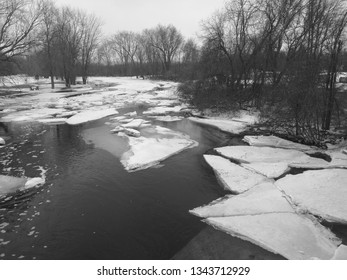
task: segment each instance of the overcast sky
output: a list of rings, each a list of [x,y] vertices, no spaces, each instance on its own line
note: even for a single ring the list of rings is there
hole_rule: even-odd
[[[156,26],[158,23],[165,24],[172,24],[178,28],[185,37],[195,37],[200,30],[200,26],[201,20],[208,18],[216,10],[221,8],[224,4],[225,0],[55,0],[57,6],[66,5],[79,8],[88,12],[93,13],[101,18],[104,24],[102,29],[107,36],[121,30],[138,31]]]

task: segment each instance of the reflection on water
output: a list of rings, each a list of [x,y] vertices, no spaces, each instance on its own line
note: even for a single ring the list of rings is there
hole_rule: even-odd
[[[200,143],[198,147],[187,150],[164,161],[162,168],[153,168],[132,173],[125,172],[118,158],[128,148],[125,140],[109,133],[109,128],[103,125],[104,120],[91,125],[77,126],[60,125],[56,126],[45,126],[37,123],[17,124],[9,124],[7,136],[11,137],[10,143],[0,150],[2,174],[16,176],[39,177],[42,169],[47,170],[46,184],[41,188],[6,197],[0,200],[0,258],[9,259],[153,259],[169,259],[202,229],[203,225],[198,218],[189,215],[188,210],[207,203],[223,195],[223,190],[218,186],[214,174],[206,165],[201,156],[207,150],[230,138],[224,134],[218,135],[186,121],[168,124],[167,127],[184,132]]]

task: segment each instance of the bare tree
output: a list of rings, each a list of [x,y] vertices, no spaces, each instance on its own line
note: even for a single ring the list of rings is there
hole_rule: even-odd
[[[37,43],[37,39],[33,36],[33,32],[39,24],[42,10],[42,3],[39,1],[11,0],[2,0],[0,3],[0,61],[9,61],[13,58],[21,55],[28,51],[33,46]]]
[[[69,87],[76,82],[76,67],[81,50],[82,41],[83,37],[83,33],[81,21],[81,14],[78,10],[74,10],[67,7],[63,7],[58,15],[58,21],[56,29],[56,33],[58,38],[57,43],[61,58],[61,65],[62,71],[65,81],[66,87]]]
[[[170,70],[171,64],[175,57],[179,48],[183,42],[183,37],[181,33],[172,25],[165,26],[159,25],[157,27],[148,31],[149,41],[152,47],[157,50],[159,56],[162,62],[164,72],[168,72]]]
[[[49,0],[43,3],[43,7],[42,12],[43,16],[42,21],[42,32],[44,49],[46,53],[49,67],[49,73],[51,81],[51,87],[53,90],[55,86],[54,81],[54,51],[53,51],[55,35],[55,29],[57,21],[56,15],[58,11],[54,4],[54,2]]]
[[[81,54],[82,76],[83,84],[86,84],[88,75],[88,72],[92,57],[96,50],[98,46],[99,41],[101,34],[101,21],[97,17],[93,15],[89,15],[85,13],[81,13],[81,30],[82,34],[81,45]]]

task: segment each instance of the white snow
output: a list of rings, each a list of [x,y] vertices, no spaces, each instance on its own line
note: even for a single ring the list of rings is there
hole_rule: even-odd
[[[156,165],[171,156],[196,145],[197,143],[189,138],[188,136],[181,133],[173,131],[169,129],[157,126],[149,129],[159,134],[159,136],[154,138],[138,137],[140,138],[129,138],[129,143],[130,149],[121,157],[121,162],[127,171],[133,171],[147,168]]]
[[[133,120],[128,123],[123,125],[123,127],[128,128],[135,128],[133,129],[139,128],[144,121],[143,119],[135,119]]]
[[[305,166],[308,168],[318,165],[324,165],[329,163],[325,160],[311,157],[300,151],[287,149],[267,147],[247,146],[229,146],[225,147],[217,148],[214,150],[219,154],[243,164],[241,165],[248,169],[259,173],[271,178],[276,178],[289,171],[291,166]]]
[[[42,178],[21,178],[3,175],[0,175],[0,196],[1,196],[18,191],[21,191],[44,184],[46,179]]]
[[[299,207],[330,222],[347,224],[347,205],[346,201],[347,195],[347,170],[341,169],[325,169],[323,170],[307,171],[301,174],[295,175],[288,175],[274,183],[289,196],[291,197],[293,202]]]
[[[61,124],[66,123],[67,119],[68,118],[50,118],[48,119],[40,119],[37,121],[43,123],[48,124]]]
[[[92,121],[106,117],[112,115],[118,114],[118,111],[113,108],[108,108],[110,109],[98,110],[92,110],[84,111],[73,116],[65,121],[70,125],[75,125],[87,122]]]
[[[193,122],[210,126],[215,127],[223,131],[234,134],[238,134],[246,130],[246,129],[248,125],[247,123],[237,121],[220,119],[205,118],[189,117],[188,119]]]
[[[45,183],[45,179],[43,178],[37,177],[35,178],[28,178],[28,179],[24,186],[21,190],[29,189],[35,187],[43,185]]]
[[[169,113],[179,113],[182,108],[182,106],[176,106],[174,107],[155,107],[151,108],[146,111],[143,112],[144,115],[165,115]]]
[[[237,193],[242,193],[263,182],[270,181],[265,176],[255,173],[229,161],[229,160],[219,156],[209,155],[203,155],[206,161],[213,169],[217,177],[217,178],[225,189]]]
[[[243,141],[247,142],[249,145],[254,146],[258,146],[260,147],[265,146],[279,148],[287,149],[291,149],[305,152],[309,152],[313,150],[311,147],[301,144],[297,143],[287,140],[272,135],[270,136],[244,136]]]
[[[339,246],[336,251],[332,259],[335,260],[347,260],[347,246],[342,244],[342,245]]]
[[[248,215],[257,215],[267,213],[285,213],[283,212],[294,213],[293,209],[281,192],[273,183],[269,182],[265,183],[262,183],[254,187],[248,191],[241,194],[233,196],[231,195],[215,201],[206,206],[199,207],[192,210],[189,212],[200,217],[206,218],[213,217],[241,216]]]
[[[3,122],[17,122],[34,121],[38,119],[42,119],[54,117],[55,115],[60,114],[65,111],[63,110],[65,109],[47,108],[37,108],[39,109],[34,109],[30,110],[22,111],[11,113],[5,116],[0,119]]]
[[[175,116],[150,116],[150,118],[154,118],[158,121],[167,122],[173,122],[180,121],[184,119],[183,117]]]
[[[335,235],[312,219],[292,213],[267,213],[269,214],[220,217],[216,217],[205,219],[207,223],[233,236],[249,241],[270,251],[281,255],[288,259],[300,260],[309,259],[332,259],[336,249],[340,242]]]
[[[127,135],[134,137],[140,137],[140,135],[141,135],[139,131],[131,128],[124,128],[123,132]]]

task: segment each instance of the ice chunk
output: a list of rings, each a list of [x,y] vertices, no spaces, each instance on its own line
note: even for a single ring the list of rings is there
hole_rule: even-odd
[[[221,217],[245,215],[253,215],[266,213],[295,212],[280,190],[271,182],[267,182],[258,185],[246,192],[239,195],[230,196],[217,200],[206,206],[195,208],[189,212],[200,217],[208,218],[211,217]]]
[[[287,161],[288,162],[305,157],[309,157],[304,153],[299,151],[293,150],[284,149],[268,147],[239,146],[226,146],[228,147],[215,148],[216,152],[226,157],[237,161],[242,163],[261,162],[266,162],[271,163]]]
[[[130,150],[122,155],[121,162],[127,171],[134,171],[147,168],[158,164],[162,161],[186,149],[197,145],[196,141],[191,140],[188,136],[181,133],[173,131],[169,129],[156,126],[148,129],[152,132],[158,133],[159,137],[151,138],[142,137],[136,138],[129,138],[129,142]]]
[[[226,132],[234,134],[238,134],[246,130],[246,129],[248,125],[247,123],[230,120],[218,119],[206,119],[194,117],[189,117],[188,119],[196,123],[207,125],[218,128],[219,129]]]
[[[286,173],[290,171],[290,168],[286,162],[270,163],[254,162],[256,163],[251,163],[247,164],[245,163],[241,164],[241,166],[247,169],[261,174],[269,178],[277,178]]]
[[[231,235],[251,242],[267,250],[281,255],[288,259],[300,260],[317,258],[320,259],[331,259],[333,256],[337,247],[341,242],[337,239],[335,235],[315,221],[304,216],[291,213],[267,213],[269,214],[239,216],[219,217],[209,218],[204,220],[209,224]]]
[[[137,116],[137,112],[136,111],[132,111],[134,112],[130,112],[123,115],[131,117],[136,117]]]
[[[300,165],[309,168],[318,165],[326,165],[328,162],[321,159],[311,157],[304,153],[303,152],[289,149],[276,148],[270,147],[242,146],[226,146],[228,147],[215,148],[216,152],[226,157],[241,163],[245,163],[241,165],[248,169],[259,173],[271,178],[276,178],[289,171],[291,166],[295,167]]]
[[[45,183],[45,179],[43,178],[38,177],[34,178],[29,178],[25,184],[25,185],[22,189],[22,190],[31,188],[39,186],[44,184]]]
[[[206,161],[213,169],[218,179],[221,183],[224,188],[233,192],[237,193],[241,193],[246,191],[250,189],[256,185],[263,182],[270,181],[265,176],[255,173],[229,161],[229,160],[219,156],[209,155],[203,155]]]
[[[98,110],[90,110],[84,111],[73,116],[66,121],[69,125],[75,125],[87,122],[92,121],[106,117],[112,115],[118,114],[118,111],[113,108],[108,108],[110,109]]]
[[[347,150],[345,149],[344,148],[343,153],[347,155]]]
[[[5,141],[1,136],[0,138],[0,145],[5,145],[6,142]]]
[[[38,121],[42,123],[49,124],[61,124],[66,123],[67,118],[53,118],[49,119],[39,119]]]
[[[130,128],[124,128],[124,131],[123,132],[128,135],[131,136],[136,137],[140,137],[140,132],[137,130]]]
[[[265,146],[278,148],[289,149],[297,150],[305,152],[308,152],[314,150],[310,147],[302,144],[297,143],[287,140],[271,135],[272,136],[244,136],[243,141],[247,142],[249,145],[254,146]]]
[[[128,128],[139,128],[144,121],[145,120],[139,119],[136,119],[132,120],[132,121],[128,123],[123,125],[123,127]]]
[[[347,224],[347,205],[346,201],[347,195],[347,170],[341,169],[325,169],[323,170],[307,171],[301,174],[295,175],[289,175],[275,182],[276,185],[292,198],[293,202],[301,208],[330,222],[341,223]]]
[[[0,196],[4,195],[18,191],[22,191],[36,186],[44,184],[45,182],[44,178],[20,178],[9,176],[4,175],[0,175]]]
[[[180,121],[184,119],[183,117],[175,116],[154,116],[151,118],[154,118],[159,121],[166,122],[173,122]]]
[[[122,132],[124,131],[124,127],[120,126],[116,126],[115,128],[111,130],[111,133],[115,133]]]
[[[174,107],[157,107],[151,108],[148,110],[143,112],[144,115],[165,115],[169,113],[177,113],[183,108],[180,106],[176,106]]]
[[[20,178],[9,176],[4,175],[0,175],[0,196],[3,195],[14,192],[24,187],[27,180],[26,178]]]
[[[336,251],[332,259],[335,260],[347,260],[347,246],[346,246],[342,244],[342,245],[339,246]]]

